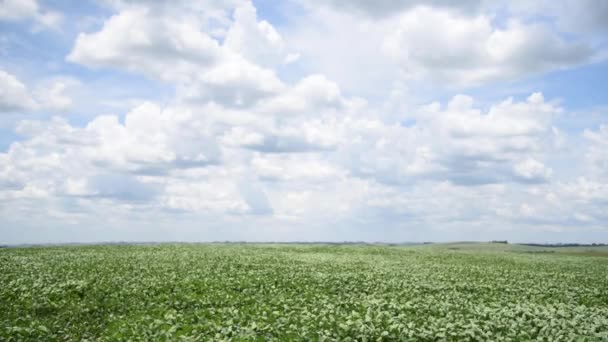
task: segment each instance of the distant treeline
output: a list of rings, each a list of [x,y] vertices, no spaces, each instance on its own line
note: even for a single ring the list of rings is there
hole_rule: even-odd
[[[430,244],[433,242],[399,242],[395,243],[385,242],[377,242],[355,241],[344,241],[340,242],[332,241],[269,241],[258,241],[254,242],[248,241],[213,241],[212,244],[253,244],[251,245],[260,244],[270,244],[291,245],[289,244],[298,245],[372,245],[395,246],[415,245],[426,244]]]
[[[153,242],[155,241],[140,242],[116,241],[114,242],[82,243],[59,243],[37,244],[22,244],[12,245],[0,244],[0,248],[29,247],[62,246],[76,246],[99,245],[152,245],[175,244],[248,244],[252,245],[267,244],[296,245],[359,245],[382,246],[406,246],[436,244],[436,242],[397,242],[393,243],[387,242],[346,241],[341,242],[331,241],[259,241],[255,242],[249,241],[223,241],[201,242],[181,242],[177,241],[165,242]],[[552,244],[532,243],[514,243],[517,245],[539,247],[597,247],[608,246],[608,243],[594,243],[590,244],[570,243],[556,243]],[[493,240],[488,243],[497,244],[509,244],[508,240]],[[480,243],[475,241],[461,241],[455,243],[470,244]]]
[[[563,243],[549,244],[527,243],[522,243],[519,245],[538,247],[597,247],[608,246],[608,244],[604,243],[581,244],[577,243]]]

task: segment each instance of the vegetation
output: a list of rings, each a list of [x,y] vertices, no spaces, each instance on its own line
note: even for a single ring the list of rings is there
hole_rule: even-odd
[[[122,245],[27,248],[7,248],[0,251],[0,341],[36,340],[247,340],[436,340],[459,341],[487,340],[608,341],[608,260],[605,247],[593,253],[586,248],[560,248],[554,253],[537,253],[551,248],[488,243],[407,246],[182,244],[172,245]]]

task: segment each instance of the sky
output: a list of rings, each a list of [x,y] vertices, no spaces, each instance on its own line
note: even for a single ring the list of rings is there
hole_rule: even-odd
[[[608,19],[607,0],[522,1],[450,0],[282,0],[181,0],[0,0],[0,244],[121,241],[468,241],[507,240],[517,242],[608,242]]]

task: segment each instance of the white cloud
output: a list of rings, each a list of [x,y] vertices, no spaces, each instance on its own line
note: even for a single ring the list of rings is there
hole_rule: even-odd
[[[166,191],[161,200],[161,204],[170,209],[175,209],[194,212],[205,212],[214,213],[220,215],[241,215],[249,213],[253,210],[248,204],[247,200],[241,196],[238,185],[234,180],[219,173],[211,171],[206,174],[201,174],[195,179],[190,180],[177,178],[169,179],[166,186]]]
[[[585,32],[593,31],[606,32],[608,29],[608,24],[605,19],[608,17],[608,3],[601,0],[567,0],[566,2],[556,7],[549,7],[555,11],[558,18],[558,21],[562,28],[568,30],[573,30]]]
[[[178,97],[184,101],[204,102],[211,101],[230,106],[237,107],[248,107],[254,104],[261,99],[277,93],[284,87],[283,83],[277,78],[273,71],[262,68],[244,59],[239,54],[228,57],[210,70],[202,72],[199,77],[181,86],[178,90]]]
[[[330,6],[339,11],[351,11],[355,13],[375,17],[379,17],[395,15],[409,9],[422,5],[453,10],[459,12],[466,13],[475,12],[480,8],[483,1],[479,0],[463,0],[459,1],[443,0],[433,0],[429,1],[413,0],[380,0],[372,2],[364,0],[331,0],[327,1],[311,0],[303,2],[310,6]]]
[[[43,27],[53,28],[57,29],[63,20],[63,16],[59,13],[54,11],[42,10],[41,9],[36,0],[4,0],[0,2],[0,20],[13,21],[32,19]]]
[[[323,127],[321,122],[305,122],[302,126],[288,125],[284,125],[267,130],[260,130],[256,131],[242,127],[233,128],[226,133],[222,139],[228,146],[245,148],[266,153],[291,153],[330,150],[335,147],[337,138],[331,136],[334,132]]]
[[[449,12],[427,7],[418,7],[402,15],[397,29],[386,37],[385,50],[399,64],[406,75],[416,79],[431,79],[450,82],[456,86],[481,84],[490,81],[514,78],[577,65],[588,62],[593,54],[591,47],[583,43],[568,42],[540,24],[524,24],[516,20],[509,21],[504,28],[498,28],[492,25],[492,18],[482,14],[472,17],[465,17]]]
[[[4,71],[0,70],[0,112],[22,111],[26,111],[32,108],[36,105],[29,92],[26,86],[14,76]]]
[[[78,80],[70,77],[57,77],[40,82],[37,86],[34,95],[41,109],[64,112],[72,108],[73,103],[72,92],[82,86]]]
[[[234,23],[230,26],[224,39],[223,45],[253,62],[259,65],[267,67],[273,67],[283,62],[287,57],[285,50],[285,45],[281,36],[270,23],[264,20],[258,21],[255,8],[252,3],[248,2],[234,10]]]
[[[308,76],[300,80],[291,88],[275,97],[272,97],[260,103],[259,110],[264,113],[268,113],[287,117],[297,115],[318,115],[321,110],[328,108],[336,108],[343,105],[343,101],[340,89],[337,84],[327,79],[324,75],[317,74]]]
[[[29,17],[35,16],[38,11],[38,3],[34,0],[3,0],[0,4],[0,19],[7,20],[17,20]]]
[[[270,155],[256,154],[251,162],[252,168],[259,178],[268,181],[289,181],[301,183],[311,182],[334,181],[338,178],[346,177],[346,171],[340,169],[328,161],[324,160],[315,154],[294,155],[286,154]]]
[[[162,109],[152,103],[144,103],[126,114],[124,125],[114,116],[98,116],[82,128],[72,126],[65,120],[58,118],[49,121],[22,121],[16,132],[27,137],[25,141],[12,144],[6,153],[1,154],[5,162],[0,170],[7,189],[25,196],[25,189],[37,189],[52,196],[65,194],[70,195],[93,196],[112,198],[119,197],[124,200],[147,199],[158,191],[159,182],[155,177],[166,175],[175,170],[204,167],[219,163],[221,153],[215,141],[205,132],[205,128],[192,123],[191,113],[177,109]],[[106,186],[112,182],[118,184],[115,188]]]
[[[608,180],[608,125],[601,125],[597,131],[590,130],[588,129],[584,131],[584,138],[590,143],[586,154],[586,159],[593,174],[606,180]]]
[[[211,100],[222,104],[234,106],[248,106],[278,91],[284,86],[272,70],[254,63],[268,59],[267,49],[281,49],[281,38],[271,25],[265,21],[257,22],[254,8],[249,4],[245,4],[235,10],[235,21],[227,24],[228,33],[223,43],[213,36],[210,28],[203,30],[210,19],[196,11],[189,13],[185,11],[178,16],[171,16],[172,11],[165,12],[141,4],[137,6],[128,6],[106,21],[100,32],[80,34],[67,60],[93,67],[118,68],[178,85],[178,98],[183,101],[207,102]],[[284,58],[281,52],[277,52],[278,63]],[[248,30],[249,25],[257,28],[255,32]]]
[[[124,125],[119,123],[118,119],[114,116],[100,116],[89,123],[85,129],[87,133],[98,139],[99,143],[95,148],[89,151],[85,150],[89,160],[109,167],[132,172],[145,173],[165,173],[174,168],[200,167],[210,164],[217,163],[220,157],[220,152],[214,140],[208,136],[204,126],[191,122],[196,120],[191,112],[177,108],[162,109],[153,103],[144,103],[134,109],[126,115]]]
[[[587,181],[554,184],[552,170],[542,160],[553,144],[544,144],[544,137],[553,135],[552,118],[561,109],[535,92],[525,102],[503,101],[483,111],[476,108],[474,99],[462,95],[454,97],[447,105],[421,106],[414,125],[407,127],[360,116],[369,108],[359,105],[353,108],[345,105],[336,109],[331,102],[321,105],[323,114],[287,116],[288,127],[300,127],[291,133],[294,139],[307,139],[307,127],[315,127],[333,139],[332,148],[324,150],[264,150],[251,147],[264,141],[281,118],[282,112],[264,113],[271,125],[244,120],[232,122],[216,104],[197,112],[198,106],[171,106],[162,108],[153,103],[144,103],[127,113],[123,124],[115,116],[98,116],[81,129],[59,119],[49,121],[23,121],[18,132],[27,137],[24,141],[12,144],[7,152],[0,154],[1,199],[5,201],[55,201],[59,198],[77,198],[83,206],[123,208],[145,207],[171,215],[191,213],[232,220],[238,225],[254,217],[264,217],[272,222],[305,227],[311,224],[363,226],[404,222],[408,225],[448,227],[458,221],[469,226],[504,227],[512,224],[569,227],[574,224],[597,225],[604,217],[598,208],[606,197],[599,182]],[[73,215],[62,216],[58,209],[55,220],[80,220]],[[348,104],[350,100],[339,96],[339,102]],[[287,134],[288,130],[282,129],[274,134]]]
[[[201,67],[209,67],[218,61],[222,54],[219,44],[212,38],[198,29],[198,19],[191,17],[176,18],[157,16],[149,9],[137,7],[126,9],[108,19],[99,33],[80,33],[71,52],[67,57],[68,60],[93,67],[112,67],[140,73],[152,77],[168,81],[187,81],[191,76],[191,70]]]
[[[283,29],[284,40],[289,50],[293,50],[299,52],[299,59],[297,65],[311,74],[321,74],[340,85],[345,92],[362,96],[385,96],[385,85],[391,83],[394,78],[399,76],[394,63],[390,58],[381,52],[384,37],[393,25],[392,20],[383,20],[375,21],[365,17],[354,16],[347,12],[341,11],[327,10],[319,6],[312,6],[306,15],[297,16],[293,15],[288,18],[293,24]]]
[[[204,11],[209,13],[209,15],[219,15],[246,2],[248,0],[201,0],[194,2],[187,0],[103,0],[103,2],[114,8],[121,10],[121,9],[135,7],[143,7],[150,8],[156,11],[164,12],[169,11],[174,13],[178,12],[182,12]]]
[[[387,125],[379,121],[367,121],[359,120],[349,123],[348,138],[340,148],[345,151],[344,160],[355,174],[377,179],[381,182],[405,184],[424,179],[444,180],[463,185],[473,185],[509,182],[545,182],[551,172],[538,161],[529,162],[535,156],[540,156],[551,147],[547,137],[552,135],[551,121],[562,109],[554,104],[545,102],[540,93],[534,93],[524,102],[515,102],[509,99],[490,107],[485,113],[475,107],[473,99],[463,95],[454,96],[443,110],[439,104],[424,105],[412,116],[417,123],[409,128],[399,125]]]
[[[546,21],[537,19],[548,14],[543,7],[537,7],[530,15],[517,15],[523,11],[510,10],[515,4],[484,2],[426,2],[410,1],[362,4],[358,2],[326,2],[322,4],[305,1],[306,14],[288,17],[294,24],[282,30],[288,47],[300,52],[301,58],[298,64],[310,72],[322,73],[338,83],[346,92],[377,101],[387,97],[387,86],[404,81],[415,94],[421,95],[447,89],[452,90],[515,81],[534,75],[540,75],[558,70],[568,69],[599,61],[606,56],[604,39],[578,34],[573,29],[555,30],[556,18],[549,16]],[[381,10],[385,5],[392,15],[374,14],[374,10]]]
[[[290,53],[286,55],[283,61],[283,64],[290,64],[295,62],[300,59],[300,54],[298,53]]]
[[[602,0],[565,0],[561,1],[559,6],[555,6],[554,1],[545,0],[532,2],[528,1],[511,1],[508,8],[516,15],[520,16],[533,17],[541,13],[546,17],[553,19],[556,23],[557,28],[561,31],[577,33],[578,34],[596,34],[600,35],[608,29],[608,25],[605,19],[608,14],[608,4]]]
[[[544,181],[550,177],[552,173],[552,170],[547,168],[543,164],[538,161],[531,158],[521,161],[514,166],[514,170],[516,175],[527,181]]]
[[[71,95],[69,94],[71,90],[79,86],[79,82],[73,78],[65,77],[55,77],[39,81],[35,84],[33,92],[23,83],[13,75],[1,70],[0,71],[0,112],[5,112],[24,113],[36,111],[67,111],[71,106],[73,101]]]

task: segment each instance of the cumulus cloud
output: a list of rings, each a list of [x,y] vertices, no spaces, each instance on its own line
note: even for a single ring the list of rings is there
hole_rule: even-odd
[[[597,131],[590,130],[588,129],[584,131],[584,138],[590,143],[586,154],[587,163],[594,174],[608,180],[608,125],[601,125]]]
[[[33,16],[37,14],[38,10],[38,3],[34,0],[26,0],[22,1],[18,0],[5,0],[0,5],[0,18],[6,20],[13,20],[20,19]]]
[[[26,86],[14,76],[4,71],[0,70],[0,112],[4,112],[28,110],[36,106],[35,102],[31,97],[29,92]]]
[[[243,215],[259,211],[265,212],[271,209],[264,207],[262,196],[255,192],[255,187],[250,194],[244,190],[242,195],[237,183],[230,173],[226,174],[226,170],[211,169],[191,173],[190,177],[168,178],[165,188],[165,192],[161,199],[160,203],[162,207],[189,212],[200,212],[211,213],[222,216]],[[253,207],[249,206],[252,202]],[[197,178],[190,178],[193,176]]]
[[[581,32],[606,32],[608,29],[608,24],[605,19],[608,15],[608,5],[605,1],[597,0],[586,0],[580,1],[568,0],[563,5],[556,8],[554,6],[553,10],[558,19],[559,24],[566,30],[573,30]]]
[[[346,176],[347,171],[315,154],[299,155],[288,154],[276,155],[270,155],[258,154],[252,159],[251,164],[253,171],[257,174],[260,179],[268,181],[281,181],[312,182],[333,181]]]
[[[243,199],[247,204],[250,210],[250,213],[260,215],[272,214],[273,212],[272,208],[266,195],[262,187],[254,180],[250,178],[241,180],[238,184],[238,188],[241,195]]]
[[[64,111],[70,108],[72,104],[72,99],[68,92],[80,84],[72,78],[59,78],[40,81],[32,91],[28,87],[13,75],[0,69],[0,112],[7,112],[22,113],[39,110],[60,111]]]
[[[69,77],[58,77],[40,82],[39,83],[34,91],[34,96],[39,105],[39,109],[42,109],[61,112],[65,112],[72,108],[74,102],[72,92],[81,87],[81,83],[77,79]]]
[[[514,19],[508,22],[505,28],[494,27],[489,16],[479,15],[471,18],[428,7],[419,7],[402,15],[397,29],[386,37],[385,44],[386,52],[395,59],[407,76],[414,78],[428,78],[447,81],[460,85],[475,85],[494,80],[507,79],[573,66],[589,61],[593,53],[591,47],[583,43],[568,42],[540,24],[524,24]]]
[[[50,196],[69,195],[132,199],[149,199],[158,189],[153,191],[147,188],[156,186],[155,176],[166,175],[174,169],[200,168],[219,163],[220,151],[214,140],[209,138],[203,127],[190,124],[191,114],[187,112],[176,113],[170,109],[164,110],[152,103],[144,103],[126,114],[124,125],[114,116],[98,116],[82,128],[73,126],[63,119],[55,118],[49,122],[41,121],[22,121],[16,131],[27,138],[22,142],[12,144],[7,152],[3,153],[2,178],[7,180],[5,186],[17,194],[26,195],[23,191],[32,187]],[[108,187],[108,183],[115,183],[115,187]]]
[[[285,40],[297,48],[303,58],[302,64],[309,67],[311,71],[324,73],[348,91],[370,98],[387,97],[386,92],[377,91],[397,82],[412,84],[415,91],[423,91],[430,83],[435,88],[460,89],[519,80],[534,75],[571,68],[603,60],[606,55],[602,35],[583,34],[573,26],[559,24],[563,15],[549,15],[548,6],[553,12],[559,5],[535,6],[528,3],[448,2],[386,1],[391,15],[373,15],[361,16],[356,13],[372,13],[375,8],[381,9],[382,5],[351,2],[306,6],[307,16],[294,16],[290,19],[297,24],[285,32]],[[515,9],[530,5],[534,10]],[[591,14],[593,6],[582,6]],[[546,16],[547,20],[537,19]],[[347,9],[356,8],[354,12]]]
[[[91,161],[98,164],[126,171],[142,173],[165,173],[172,168],[184,168],[200,166],[217,163],[220,157],[220,152],[214,140],[209,138],[204,126],[193,124],[193,113],[169,108],[164,110],[154,103],[144,103],[128,112],[122,125],[116,116],[99,116],[89,123],[85,128],[86,133],[97,139],[99,143],[93,150],[87,152]]]
[[[309,0],[303,3],[317,6],[322,5],[334,7],[338,10],[352,11],[358,14],[366,15],[376,17],[390,16],[400,13],[405,10],[422,5],[453,10],[465,13],[475,12],[480,8],[483,1],[479,0],[464,0],[460,1],[440,0],[425,1],[415,0],[381,0],[372,2],[364,0],[346,1],[348,0],[333,0],[327,1]]]
[[[238,55],[234,55],[226,58],[222,63],[203,73],[199,77],[181,85],[178,89],[178,96],[182,101],[197,102],[203,102],[213,101],[225,105],[235,107],[248,107],[269,96],[278,93],[284,86],[282,83],[271,70],[262,68],[244,59]]]
[[[324,141],[322,137],[315,136],[315,127],[308,126],[303,129],[292,127],[288,127],[268,132],[262,132],[248,131],[244,128],[238,127],[230,130],[224,138],[224,142],[229,146],[240,147],[267,153],[288,153],[318,151],[328,150],[333,148],[334,144],[331,137]]]
[[[362,117],[360,111],[370,110],[365,106],[342,106],[338,112],[331,103],[325,104],[325,113],[314,117],[291,115],[295,127],[318,124],[334,141],[330,150],[265,150],[258,147],[270,133],[246,120],[234,122],[207,106],[208,113],[198,112],[189,106],[161,107],[153,103],[144,103],[127,113],[123,124],[116,116],[98,116],[81,129],[59,118],[50,121],[22,121],[17,131],[27,139],[12,144],[6,153],[0,154],[1,201],[65,198],[77,198],[84,203],[142,206],[172,213],[193,213],[226,217],[272,217],[275,223],[296,224],[315,222],[322,225],[331,224],[327,217],[354,225],[380,224],[401,220],[418,225],[448,225],[463,221],[471,225],[546,224],[569,225],[585,221],[585,225],[596,225],[603,217],[597,207],[606,197],[598,182],[587,180],[551,185],[554,170],[542,160],[552,146],[545,138],[552,135],[552,118],[563,109],[536,92],[523,101],[505,100],[484,110],[478,109],[470,96],[458,95],[445,104],[423,105],[414,113],[415,125],[386,124],[377,119]],[[273,123],[282,117],[280,112],[263,114]],[[293,132],[293,137],[307,137],[303,130]],[[588,139],[597,139],[596,132],[588,132]],[[572,207],[565,206],[563,199],[572,199]],[[339,96],[340,102],[348,104],[350,99]],[[542,220],[552,214],[555,221]],[[522,197],[525,188],[531,193]]]
[[[221,57],[221,50],[218,42],[198,29],[198,20],[192,17],[178,18],[155,16],[149,8],[136,7],[125,9],[107,20],[100,31],[93,33],[80,33],[72,50],[67,57],[68,60],[92,67],[110,67],[122,69],[169,81],[179,81],[190,76],[190,72],[197,67],[209,67],[218,61]]]
[[[315,116],[321,111],[330,108],[338,108],[344,105],[340,88],[336,83],[329,80],[324,75],[318,74],[307,76],[300,80],[292,87],[277,96],[267,99],[260,103],[259,110],[264,113],[275,114],[286,117],[300,115]]]
[[[147,201],[151,200],[156,194],[156,190],[154,186],[147,185],[131,175],[109,174],[99,174],[91,177],[87,180],[85,192],[77,188],[75,192],[68,192],[68,194],[106,198],[122,201],[130,201],[134,202]],[[74,183],[67,183],[68,190],[73,190]]]
[[[288,56],[284,42],[281,36],[270,23],[264,20],[258,21],[256,10],[252,3],[248,2],[234,10],[234,23],[230,26],[224,39],[224,46],[240,54],[249,60],[259,65],[267,67],[273,67],[282,63],[286,60]]]
[[[0,20],[11,21],[16,21],[28,19],[32,19],[37,23],[45,27],[56,28],[60,25],[63,19],[62,15],[58,12],[46,10],[42,10],[36,0],[3,0],[0,4]]]
[[[204,15],[206,10],[191,13],[183,12],[178,16],[171,16],[172,11],[157,11],[155,5],[137,2],[138,6],[127,6],[106,21],[100,32],[80,34],[66,60],[92,67],[114,68],[140,74],[177,85],[179,99],[186,101],[212,101],[233,106],[248,106],[269,95],[275,93],[284,86],[272,70],[264,67],[264,61],[270,62],[274,53],[278,59],[284,59],[281,37],[267,21],[257,21],[255,10],[251,4],[245,3],[235,9],[234,20],[227,28],[227,34],[223,42],[213,36],[211,28],[204,29],[210,19]]]
[[[520,177],[526,181],[544,181],[551,176],[552,170],[548,168],[540,162],[531,158],[529,158],[514,165],[514,169],[516,176]]]
[[[532,17],[542,12],[545,16],[554,20],[559,30],[579,34],[600,34],[608,29],[608,25],[604,19],[608,13],[608,5],[605,1],[599,0],[563,0],[558,7],[551,1],[544,0],[535,2],[523,1],[514,1],[509,3],[509,9],[517,15],[522,16]]]
[[[38,173],[58,168],[57,177],[41,177],[39,187],[47,193],[63,193],[112,198],[127,195],[111,190],[101,191],[98,185],[120,174],[125,188],[139,189],[144,186],[156,187],[143,193],[156,194],[171,208],[198,208],[192,203],[201,192],[189,193],[183,170],[216,170],[211,174],[224,179],[231,212],[269,212],[273,205],[263,200],[261,185],[244,186],[245,183],[260,184],[256,181],[238,181],[244,173],[251,172],[264,182],[329,182],[353,178],[358,178],[389,186],[400,186],[426,179],[462,185],[499,184],[504,182],[527,183],[542,183],[549,179],[552,171],[536,158],[544,150],[543,137],[553,132],[550,128],[551,117],[561,109],[544,101],[542,94],[532,94],[525,102],[505,101],[492,107],[485,113],[475,108],[473,99],[462,95],[454,97],[442,110],[440,105],[422,106],[415,126],[388,125],[376,119],[366,119],[359,116],[360,107],[350,108],[346,105],[337,112],[331,101],[324,104],[326,111],[316,116],[289,116],[285,120],[281,111],[273,113],[267,126],[220,120],[211,113],[198,112],[187,106],[161,108],[153,103],[143,103],[127,113],[122,124],[116,116],[98,116],[81,129],[59,118],[50,122],[23,121],[17,131],[30,139],[20,143],[14,143],[3,157],[8,160],[5,176],[11,189],[23,187],[42,175],[29,170],[34,165]],[[215,179],[203,172],[209,184],[213,188]],[[339,102],[349,103],[348,99],[338,96]],[[86,170],[85,174],[76,174],[74,170]],[[225,159],[222,155],[227,153],[233,158]],[[182,195],[171,196],[173,190]]]
[[[344,143],[345,161],[355,173],[387,183],[410,183],[424,178],[446,181],[463,185],[473,185],[509,182],[545,182],[551,172],[539,161],[534,160],[532,156],[541,155],[549,148],[545,140],[552,134],[551,123],[554,116],[561,112],[561,107],[545,102],[541,93],[534,93],[524,102],[517,102],[509,99],[490,107],[487,113],[475,108],[473,98],[462,95],[454,96],[444,108],[438,103],[422,106],[412,117],[417,121],[414,126],[387,125],[379,121],[366,121],[351,122],[350,136],[362,135],[362,140],[352,139]]]

